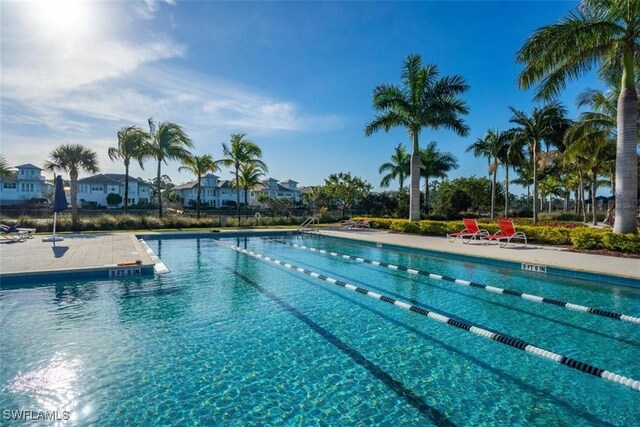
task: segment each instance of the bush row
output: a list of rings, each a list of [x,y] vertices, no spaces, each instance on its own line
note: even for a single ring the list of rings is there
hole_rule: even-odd
[[[565,223],[567,224],[556,223],[552,225],[520,225],[516,223],[516,228],[527,236],[528,241],[544,244],[561,245],[571,245],[578,249],[607,249],[615,251],[634,253],[640,253],[640,236],[632,234],[619,234],[613,233],[609,230],[586,227],[582,224]],[[436,221],[424,220],[412,222],[405,219],[371,218],[353,218],[359,220],[367,219],[373,228],[389,229],[395,231],[408,233],[434,235],[444,235],[461,231],[464,227],[462,221]],[[479,226],[493,234],[498,231],[497,223],[479,221]]]
[[[137,215],[103,214],[95,217],[81,218],[81,231],[103,231],[149,229],[177,229],[200,228],[214,228],[220,226],[220,221],[218,217],[210,217],[198,219],[186,216],[168,215],[161,218],[151,215],[141,216]],[[258,219],[251,217],[238,219],[230,216],[223,218],[227,227],[240,227],[288,225],[298,225],[304,221],[306,217],[262,217]],[[27,216],[21,216],[15,219],[2,218],[2,223],[27,228],[36,228],[38,232],[51,232],[53,228],[53,218],[40,219]],[[71,216],[66,214],[58,216],[56,226],[56,231],[72,231],[72,225]]]

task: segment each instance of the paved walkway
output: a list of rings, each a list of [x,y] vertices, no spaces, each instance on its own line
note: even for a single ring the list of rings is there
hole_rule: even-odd
[[[518,243],[501,248],[496,244],[484,246],[479,242],[473,242],[465,244],[458,240],[452,243],[448,242],[447,237],[409,235],[382,230],[343,230],[321,229],[320,233],[325,235],[407,247],[442,252],[452,254],[494,259],[509,262],[535,264],[589,273],[621,277],[640,281],[640,260],[636,259],[578,253],[569,251],[556,247],[534,245],[530,244],[526,247]]]
[[[62,235],[65,240],[57,242],[55,246],[50,242],[45,242],[42,238],[51,236],[37,235],[30,239],[20,242],[1,241],[0,246],[0,280],[4,281],[19,276],[65,274],[72,278],[74,273],[105,272],[106,278],[110,270],[118,270],[117,263],[127,260],[143,260],[139,266],[148,272],[149,267],[153,268],[154,263],[133,234],[125,233],[115,233],[113,234],[92,234]]]

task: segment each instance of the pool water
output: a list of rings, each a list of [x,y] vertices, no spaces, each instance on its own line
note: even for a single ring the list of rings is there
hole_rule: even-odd
[[[0,290],[0,410],[69,411],[71,424],[80,425],[412,425],[636,425],[640,419],[640,392],[581,372],[288,269],[238,253],[210,238],[150,240],[146,242],[172,271],[169,275],[121,280],[68,282]],[[633,324],[497,294],[294,248],[281,241],[311,246],[636,316],[640,315],[640,289],[599,284],[362,246],[334,239],[295,237],[220,239],[224,243],[242,247],[357,286],[452,316],[631,378],[640,379],[640,327]]]

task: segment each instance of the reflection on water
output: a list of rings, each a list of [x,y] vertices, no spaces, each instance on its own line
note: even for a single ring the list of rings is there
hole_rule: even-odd
[[[64,354],[56,353],[48,365],[42,368],[20,373],[9,383],[8,391],[12,393],[26,393],[32,395],[39,404],[39,409],[53,411],[59,410],[70,411],[77,405],[78,392],[74,387],[79,376],[79,372],[82,366],[81,361],[78,357],[67,360]]]

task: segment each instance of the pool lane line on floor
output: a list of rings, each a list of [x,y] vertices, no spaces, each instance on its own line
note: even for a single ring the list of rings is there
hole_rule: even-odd
[[[444,275],[440,275],[426,271],[369,259],[352,255],[340,253],[328,250],[296,244],[275,239],[267,239],[270,241],[290,246],[299,249],[346,259],[399,271],[403,271],[411,274],[423,276],[436,280],[440,280],[462,286],[481,289],[487,292],[518,297],[527,301],[539,303],[544,303],[572,310],[614,319],[633,324],[640,325],[640,317],[633,316],[601,309],[586,306],[526,293],[520,291],[485,285],[470,281],[454,278]]]
[[[215,241],[220,245],[251,257],[290,269],[343,288],[421,315],[442,323],[459,328],[477,335],[526,352],[561,364],[588,374],[597,377],[615,382],[636,391],[640,391],[640,381],[635,380],[583,362],[538,347],[517,338],[509,337],[498,332],[493,332],[463,320],[452,319],[435,311],[431,311],[406,302],[379,294],[324,275],[319,274],[280,260],[229,244]]]

